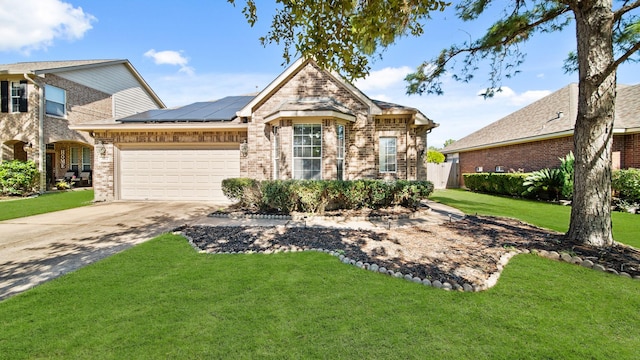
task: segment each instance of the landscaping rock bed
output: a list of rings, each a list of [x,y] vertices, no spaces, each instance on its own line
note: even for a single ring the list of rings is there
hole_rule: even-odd
[[[640,278],[640,254],[636,249],[621,245],[603,250],[565,241],[562,234],[532,226],[512,219],[478,216],[469,216],[462,220],[436,225],[367,230],[355,229],[289,227],[260,227],[188,226],[177,229],[199,250],[211,253],[243,253],[315,250],[329,252],[336,256],[342,256],[341,261],[374,271],[384,270],[387,274],[432,286],[455,290],[477,291],[485,289],[495,284],[503,267],[512,255],[522,252],[533,252],[545,257],[568,261],[576,264],[626,276]]]

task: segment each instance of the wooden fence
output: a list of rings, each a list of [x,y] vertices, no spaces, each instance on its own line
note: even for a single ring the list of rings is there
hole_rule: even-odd
[[[459,178],[460,177],[459,170],[459,163],[455,162],[446,162],[439,164],[431,163],[427,163],[427,180],[431,181],[436,189],[454,188],[458,188],[460,183]]]

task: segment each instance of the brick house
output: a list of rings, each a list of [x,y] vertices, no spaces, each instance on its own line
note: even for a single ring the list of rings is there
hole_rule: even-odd
[[[1,161],[20,160],[35,160],[41,175],[40,186],[41,192],[71,171],[77,178],[83,173],[91,176],[94,160],[94,141],[91,134],[70,129],[71,125],[87,122],[113,121],[114,117],[121,117],[144,111],[166,107],[127,60],[84,60],[75,61],[30,62],[0,65],[0,90],[1,96],[0,129],[0,157]],[[84,181],[90,183],[90,177]]]
[[[195,103],[176,109],[150,111],[119,119],[111,124],[84,123],[71,128],[95,134],[100,154],[95,164],[94,185],[96,200],[201,200],[228,202],[221,192],[221,180],[233,177],[249,177],[257,179],[426,179],[426,169],[423,157],[426,147],[426,135],[436,124],[416,109],[370,99],[338,75],[320,68],[314,61],[299,59],[257,95],[227,97],[216,101]]]
[[[478,172],[509,172],[522,171],[527,172],[560,166],[559,157],[564,157],[574,149],[573,138],[573,131],[577,114],[578,85],[573,83],[445,147],[442,152],[447,155],[447,161],[459,162],[460,174]],[[640,84],[631,86],[619,84],[617,89],[616,110],[614,123],[612,151],[612,164],[614,169],[640,168]]]

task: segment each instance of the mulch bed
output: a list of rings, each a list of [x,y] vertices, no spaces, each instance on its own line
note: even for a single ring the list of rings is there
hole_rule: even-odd
[[[197,248],[209,252],[221,252],[274,251],[296,249],[319,249],[340,250],[347,257],[365,263],[374,263],[381,267],[426,279],[437,280],[461,285],[465,283],[478,285],[492,274],[500,270],[498,263],[501,255],[512,249],[544,250],[570,254],[632,276],[640,276],[640,252],[632,247],[620,245],[600,249],[567,241],[562,234],[530,225],[513,219],[482,216],[468,216],[462,220],[436,225],[383,229],[378,231],[350,229],[289,227],[277,229],[272,227],[235,227],[189,226],[178,229],[189,238]]]

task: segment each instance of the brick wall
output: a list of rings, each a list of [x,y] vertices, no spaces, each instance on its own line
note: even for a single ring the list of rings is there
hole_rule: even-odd
[[[520,171],[529,172],[547,168],[554,168],[560,165],[559,158],[565,156],[574,149],[573,136],[554,139],[500,147],[460,153],[460,170],[462,174],[476,172],[476,167],[482,167],[484,172],[494,172],[496,166],[503,166],[506,172]],[[640,134],[614,135],[612,147],[613,169],[620,168],[640,167]]]
[[[297,124],[323,124],[323,179],[336,179],[336,144],[335,127],[337,123],[345,124],[345,179],[374,178],[397,179],[415,179],[421,176],[426,179],[426,169],[419,164],[419,153],[425,150],[424,140],[416,138],[425,135],[425,129],[417,130],[412,124],[411,115],[382,116],[377,119],[370,115],[368,106],[355,96],[339,82],[319,69],[315,64],[309,63],[256,106],[248,131],[248,157],[242,164],[241,175],[259,179],[271,179],[273,175],[273,126],[278,126],[280,148],[276,156],[279,156],[279,177],[283,179],[292,178],[292,125]],[[282,119],[272,124],[266,124],[264,119],[274,113],[284,102],[305,97],[332,98],[346,106],[355,114],[356,120],[351,123],[339,119],[303,118],[292,118]],[[379,174],[378,153],[378,140],[380,136],[392,136],[397,138],[398,162],[398,172],[391,174]]]
[[[635,134],[629,134],[622,136],[618,136],[614,137],[614,151],[619,150],[621,153],[621,162],[623,168],[640,168],[640,132]],[[620,138],[620,146],[616,148],[616,139]]]

